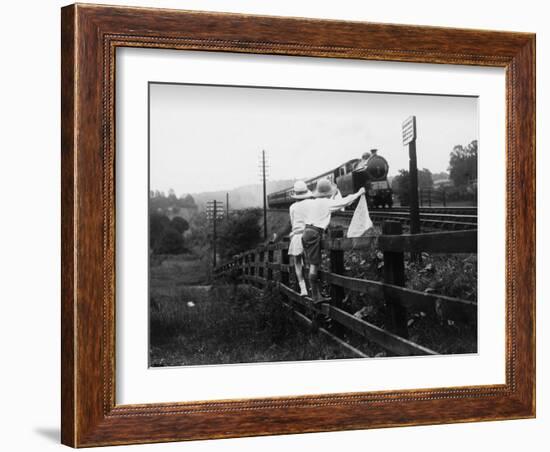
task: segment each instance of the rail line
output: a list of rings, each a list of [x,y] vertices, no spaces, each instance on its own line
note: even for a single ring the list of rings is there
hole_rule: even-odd
[[[420,206],[419,208],[420,212],[427,213],[451,214],[462,215],[477,215],[477,207],[471,206],[454,206],[450,207],[444,206]],[[399,212],[404,212],[408,213],[411,209],[408,207],[394,207],[390,208],[373,208],[369,210],[372,212],[384,211]]]
[[[422,207],[420,210],[420,222],[422,226],[436,229],[451,230],[464,230],[477,228],[477,208],[467,207]],[[405,207],[396,207],[398,208],[380,209],[374,209],[370,210],[370,215],[373,221],[380,222],[389,220],[398,221],[404,224],[410,224],[409,209]],[[353,211],[335,212],[332,216],[352,219]],[[288,213],[287,209],[268,209],[273,212],[281,212]]]

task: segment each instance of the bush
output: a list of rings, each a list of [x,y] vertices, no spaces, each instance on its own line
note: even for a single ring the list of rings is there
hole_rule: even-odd
[[[177,216],[176,216],[171,220],[170,225],[171,227],[176,230],[180,233],[182,234],[189,229],[189,224],[184,218]]]
[[[181,233],[172,227],[170,226],[165,228],[162,235],[159,243],[155,250],[159,254],[178,254],[182,253],[186,251],[184,244],[183,238]]]
[[[477,181],[477,164],[478,144],[476,139],[466,146],[458,145],[454,147],[450,155],[449,168],[449,176],[456,187],[471,185],[473,181]]]
[[[236,213],[220,225],[219,236],[219,249],[223,258],[229,258],[246,250],[254,248],[261,242],[260,213],[258,210],[249,210]]]
[[[410,180],[409,171],[401,169],[398,175],[396,175],[392,181],[392,189],[399,199],[402,206],[408,206],[410,203]],[[417,174],[418,182],[418,189],[431,189],[433,186],[432,174],[429,170],[424,168],[425,169],[418,170]]]
[[[169,218],[165,215],[157,213],[150,213],[149,220],[150,224],[149,233],[149,245],[151,249],[155,250],[159,245],[165,230],[170,224]]]

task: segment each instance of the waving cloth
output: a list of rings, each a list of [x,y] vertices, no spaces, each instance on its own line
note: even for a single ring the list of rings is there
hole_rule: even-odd
[[[365,196],[364,195],[359,198],[359,200],[355,210],[347,232],[347,238],[353,238],[362,236],[364,232],[371,228],[373,225],[372,221],[371,221]]]

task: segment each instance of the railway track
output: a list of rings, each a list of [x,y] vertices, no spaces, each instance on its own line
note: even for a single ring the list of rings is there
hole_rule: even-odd
[[[420,210],[420,220],[421,226],[435,229],[452,230],[477,229],[477,208],[467,207],[422,207]],[[409,209],[405,207],[399,207],[388,209],[374,209],[370,210],[370,215],[373,221],[378,222],[391,220],[396,221],[406,224],[410,223]],[[345,211],[333,213],[335,217],[351,218],[354,211]],[[270,211],[288,213],[287,209],[270,209]]]
[[[446,214],[432,213],[427,213],[420,211],[420,225],[439,229],[452,230],[477,229],[477,215]],[[410,224],[410,217],[408,212],[385,212],[375,211],[370,213],[371,217],[374,221],[382,221],[393,220],[406,224]],[[349,215],[351,218],[352,212],[341,212]]]
[[[477,207],[467,206],[456,206],[452,207],[436,206],[423,206],[419,208],[421,213],[440,214],[470,215],[477,215]],[[408,214],[410,210],[409,207],[393,207],[389,209],[387,208],[376,208],[370,209],[370,212],[383,212],[387,211],[396,212],[404,212]]]

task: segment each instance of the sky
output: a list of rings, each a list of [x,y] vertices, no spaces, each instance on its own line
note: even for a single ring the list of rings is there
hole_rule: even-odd
[[[166,84],[151,83],[150,91],[150,188],[167,192],[171,187],[178,194],[230,189],[259,182],[259,161],[262,149],[266,151],[269,167],[269,180],[277,180],[314,177],[375,147],[389,162],[389,175],[397,174],[399,169],[409,169],[408,148],[402,145],[401,125],[410,114],[417,117],[417,150],[418,168],[429,168],[433,173],[447,170],[450,153],[455,145],[466,145],[478,137],[477,98],[446,96],[238,87]]]

